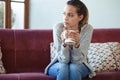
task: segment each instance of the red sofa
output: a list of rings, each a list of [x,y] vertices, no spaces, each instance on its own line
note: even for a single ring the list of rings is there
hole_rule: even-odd
[[[53,77],[48,76],[43,73],[45,68],[48,64],[50,61],[50,42],[54,41],[53,40],[52,34],[52,30],[32,30],[28,29],[24,30],[16,30],[4,29],[0,29],[0,34],[1,46],[2,54],[3,52],[2,60],[4,64],[5,70],[6,68],[6,73],[4,74],[0,74],[0,80],[55,80],[55,78]],[[112,41],[116,41],[120,42],[120,28],[116,29],[94,29],[93,37],[92,38],[92,42],[103,42]],[[120,72],[100,72],[102,73],[97,73],[97,76],[91,79],[87,78],[83,79],[86,80],[120,80]]]

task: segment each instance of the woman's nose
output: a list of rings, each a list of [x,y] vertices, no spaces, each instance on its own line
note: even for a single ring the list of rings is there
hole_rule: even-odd
[[[65,14],[64,16],[64,21],[67,21],[68,19],[68,18]]]

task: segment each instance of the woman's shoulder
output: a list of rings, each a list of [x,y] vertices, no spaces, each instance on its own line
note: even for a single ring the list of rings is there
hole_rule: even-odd
[[[82,30],[93,30],[93,26],[90,24],[85,24],[84,26],[83,24]]]
[[[89,28],[93,28],[94,27],[90,24],[86,24],[82,26],[84,27],[82,28],[87,28],[85,27]]]
[[[54,24],[53,29],[56,30],[63,30],[64,25],[63,25],[62,21],[61,23]]]
[[[63,29],[64,26],[62,22],[60,23],[53,24],[55,25],[53,27],[59,28],[62,27]]]

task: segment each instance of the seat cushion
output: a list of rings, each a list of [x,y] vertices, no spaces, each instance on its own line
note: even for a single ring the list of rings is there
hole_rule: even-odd
[[[0,80],[55,80],[55,77],[53,77],[46,75],[43,73],[10,73],[8,74],[1,74],[0,76]]]

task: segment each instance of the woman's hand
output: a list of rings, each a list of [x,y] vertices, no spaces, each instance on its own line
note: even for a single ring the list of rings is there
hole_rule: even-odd
[[[68,38],[71,38],[75,43],[79,43],[80,35],[78,31],[79,30],[71,30],[69,31],[68,32]]]
[[[75,43],[75,47],[79,47],[80,42],[79,44],[80,40],[80,35],[78,30],[64,30],[61,35],[62,43],[64,46],[68,45],[69,47],[73,47],[73,45],[69,44],[65,44],[65,40],[68,38],[72,39]]]
[[[67,35],[68,31],[66,30],[64,30],[61,35],[61,37],[62,43],[64,47],[66,46],[65,41],[65,40],[67,37]]]
[[[79,47],[80,43],[80,34],[78,30],[72,30],[68,32],[68,37],[70,37],[75,43],[75,45],[73,46],[78,47]]]

